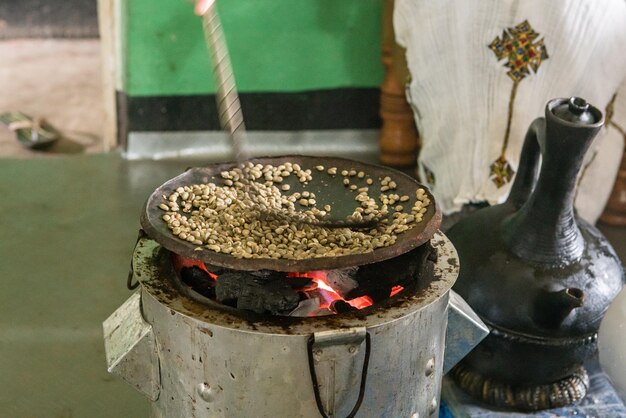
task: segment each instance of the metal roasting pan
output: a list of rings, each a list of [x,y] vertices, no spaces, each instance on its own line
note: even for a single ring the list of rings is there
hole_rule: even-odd
[[[229,255],[212,251],[204,247],[199,250],[197,245],[180,239],[173,235],[162,218],[165,212],[157,206],[165,201],[163,195],[168,196],[181,186],[205,183],[223,184],[220,172],[239,166],[234,162],[214,164],[204,167],[195,167],[166,182],[153,192],[143,208],[140,221],[143,229],[147,234],[165,248],[181,256],[196,259],[212,265],[241,270],[251,271],[263,269],[278,271],[300,271],[329,270],[378,262],[395,257],[416,248],[429,240],[439,228],[441,221],[441,213],[434,198],[428,189],[413,178],[399,171],[389,168],[341,158],[289,155],[276,157],[253,158],[247,161],[257,164],[277,166],[286,162],[297,163],[304,169],[311,169],[313,180],[306,185],[300,183],[294,175],[288,177],[282,182],[291,186],[289,193],[306,190],[315,193],[318,208],[330,203],[333,208],[329,217],[339,220],[344,219],[351,214],[358,204],[354,199],[358,191],[352,191],[343,184],[342,170],[353,170],[366,172],[365,178],[350,177],[351,183],[363,187],[368,185],[364,182],[368,176],[375,181],[369,187],[368,195],[378,200],[380,193],[380,179],[388,176],[398,185],[393,193],[410,196],[410,201],[401,203],[406,211],[410,211],[416,200],[415,192],[420,187],[424,188],[431,202],[422,220],[413,228],[398,235],[396,243],[390,246],[376,249],[368,253],[329,257],[311,258],[301,260],[264,258],[260,259],[237,258]],[[331,167],[337,167],[337,174],[332,176],[325,171]],[[322,164],[326,170],[320,172],[314,168]],[[394,211],[390,210],[390,218]]]

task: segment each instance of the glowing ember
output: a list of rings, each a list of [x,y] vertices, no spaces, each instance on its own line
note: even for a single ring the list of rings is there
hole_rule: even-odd
[[[311,271],[309,272],[291,272],[287,274],[287,278],[301,278],[311,280],[306,284],[294,289],[301,294],[304,299],[315,303],[315,305],[308,304],[310,310],[301,315],[295,316],[313,316],[326,315],[343,312],[350,309],[347,305],[355,309],[363,309],[373,305],[374,301],[370,296],[362,296],[351,299],[346,299],[339,291],[330,284],[327,271]],[[173,262],[176,269],[180,271],[184,268],[189,268],[196,267],[207,273],[214,280],[219,280],[218,275],[209,272],[204,263],[193,259],[175,256]],[[392,297],[404,290],[404,287],[397,285],[392,287],[389,297]]]
[[[404,290],[404,287],[397,285],[398,286],[393,286],[390,295],[390,297],[392,297],[399,293],[403,290]]]
[[[363,296],[348,300],[344,299],[336,290],[332,288],[326,279],[327,273],[324,271],[310,271],[312,272],[296,273],[289,273],[288,277],[304,277],[312,279],[317,285],[317,291],[322,299],[320,305],[321,309],[331,308],[332,303],[338,300],[344,301],[353,307],[358,309],[362,309],[372,305],[374,301],[368,296]]]
[[[179,271],[184,268],[188,268],[195,267],[199,268],[205,272],[213,279],[217,280],[218,276],[208,271],[204,263],[198,260],[193,259],[189,258],[179,257],[173,257],[173,261],[175,269]]]

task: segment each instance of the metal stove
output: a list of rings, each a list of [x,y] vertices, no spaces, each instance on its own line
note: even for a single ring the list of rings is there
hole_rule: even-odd
[[[430,241],[437,253],[433,279],[427,287],[411,295],[401,296],[360,311],[323,317],[301,318],[250,315],[190,292],[190,288],[181,283],[173,266],[171,253],[149,238],[139,238],[132,260],[133,278],[142,286],[103,324],[109,372],[120,376],[151,400],[153,417],[299,417],[308,418],[331,417],[438,417],[441,376],[486,335],[487,329],[460,298],[449,293],[458,273],[458,259],[452,244],[438,231]],[[448,311],[451,315],[446,339]]]

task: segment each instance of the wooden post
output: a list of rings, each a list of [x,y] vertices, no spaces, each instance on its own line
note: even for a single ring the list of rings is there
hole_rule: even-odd
[[[382,119],[382,125],[379,139],[381,163],[395,167],[410,167],[416,165],[419,146],[419,141],[412,110],[406,99],[405,92],[405,83],[408,79],[408,73],[404,49],[396,44],[393,26],[393,14],[394,0],[385,0],[383,14],[383,27],[382,60],[385,70],[385,77],[381,86],[380,109],[380,115]]]
[[[118,42],[117,37],[119,36],[118,29],[119,22],[117,20],[119,17],[116,8],[120,0],[98,0],[98,16],[100,32],[101,53],[102,61],[102,82],[104,115],[103,122],[103,143],[105,152],[114,149],[118,145],[117,130],[116,84],[117,70],[122,65],[118,65],[116,60],[119,59],[117,48]]]

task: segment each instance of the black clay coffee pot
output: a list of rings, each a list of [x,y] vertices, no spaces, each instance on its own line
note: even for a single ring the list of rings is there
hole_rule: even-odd
[[[604,122],[603,113],[580,98],[550,100],[546,107],[545,118],[537,118],[529,127],[523,147],[518,172],[507,201],[503,204],[479,210],[457,223],[448,234],[458,251],[461,265],[460,276],[454,287],[491,329],[491,333],[452,373],[457,382],[467,391],[489,403],[524,410],[536,410],[566,405],[583,398],[590,381],[582,363],[595,352],[598,328],[608,305],[621,289],[624,280],[622,266],[615,252],[604,236],[594,227],[575,215],[573,205],[577,176],[588,148]]]

